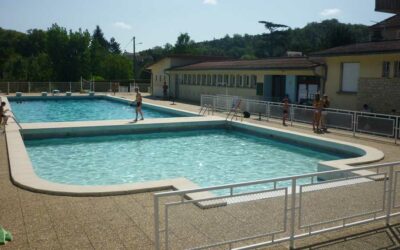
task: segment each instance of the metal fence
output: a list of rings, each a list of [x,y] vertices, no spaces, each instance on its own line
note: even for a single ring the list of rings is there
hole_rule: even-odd
[[[89,91],[98,92],[112,92],[112,87],[113,82],[101,82],[103,81],[95,82],[84,81],[80,82],[0,82],[0,93],[7,93],[7,94],[19,92],[26,93],[33,93],[48,92],[50,93],[54,90],[58,90],[61,92],[91,92]],[[120,88],[119,89],[120,92],[128,92],[129,88],[128,86],[138,87],[141,92],[147,92],[150,85],[149,83],[118,83]]]
[[[373,135],[377,138],[381,137],[392,138],[396,144],[400,138],[400,116],[374,113],[370,113],[355,111],[328,108],[324,110],[326,113],[326,123],[329,128],[333,128],[350,132],[355,136],[356,134]],[[212,105],[212,111],[229,112],[234,108],[239,100],[241,101],[238,107],[239,112],[249,112],[251,115],[268,120],[271,118],[282,119],[283,115],[283,104],[278,102],[271,102],[247,99],[241,99],[240,97],[223,95],[201,95],[201,105]],[[293,126],[293,121],[302,124],[312,124],[314,113],[314,108],[310,106],[291,104],[289,105],[288,120]]]
[[[379,164],[344,170],[338,170],[281,178],[189,190],[164,192],[154,194],[154,205],[155,241],[156,249],[224,249],[247,249],[271,245],[276,243],[289,242],[291,248],[295,247],[295,240],[335,230],[382,220],[389,224],[392,217],[400,215],[400,162]]]

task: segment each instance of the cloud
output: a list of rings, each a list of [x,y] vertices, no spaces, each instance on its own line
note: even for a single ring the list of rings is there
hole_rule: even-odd
[[[324,9],[321,13],[320,11],[320,15],[325,17],[336,16],[340,14],[341,12],[341,10],[337,8],[332,8],[330,9]]]
[[[203,4],[212,5],[216,5],[217,4],[217,0],[203,0]]]
[[[119,21],[117,22],[116,23],[115,21],[114,26],[121,29],[125,29],[128,30],[132,29],[132,26],[128,24],[124,23],[126,22]]]

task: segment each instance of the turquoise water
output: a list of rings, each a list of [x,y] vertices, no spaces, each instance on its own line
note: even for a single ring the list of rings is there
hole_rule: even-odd
[[[123,103],[102,99],[91,99],[72,99],[56,100],[52,99],[46,100],[29,100],[18,103],[14,100],[10,101],[11,106],[14,113],[20,122],[52,122],[75,121],[107,120],[130,119],[135,119],[135,107]],[[182,115],[180,115],[164,112],[149,108],[143,106],[144,118],[151,118],[178,117]]]
[[[41,178],[54,182],[70,184],[87,185],[107,185],[150,181],[184,177],[189,179],[203,187],[217,185],[258,180],[317,172],[317,162],[340,159],[346,156],[313,150],[308,147],[297,146],[236,131],[230,131],[222,130],[207,130],[104,136],[33,140],[26,140],[25,143],[35,171]]]

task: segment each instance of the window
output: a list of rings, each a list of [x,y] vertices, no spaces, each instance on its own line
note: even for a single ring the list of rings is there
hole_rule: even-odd
[[[229,84],[230,87],[234,87],[235,85],[235,76],[234,75],[230,75],[230,79]]]
[[[343,63],[342,66],[342,74],[341,91],[346,92],[357,92],[358,90],[359,73],[360,69],[360,64],[358,63]]]
[[[188,78],[189,77],[185,74],[184,73],[183,83],[181,84],[187,84]]]
[[[229,75],[224,75],[223,86],[228,86],[229,84]]]
[[[400,30],[397,30],[397,39],[400,39]]]
[[[222,75],[218,75],[217,78],[217,86],[223,86],[223,85],[222,81],[223,77]]]
[[[242,76],[240,75],[236,75],[236,87],[242,87]]]
[[[250,88],[255,88],[256,87],[257,77],[256,75],[252,75],[250,79]]]
[[[199,73],[197,76],[197,85],[201,85],[201,76]]]
[[[206,81],[207,77],[206,75],[202,75],[202,85],[206,85]]]
[[[197,84],[196,80],[196,78],[197,80],[196,75],[192,75],[192,84],[195,85]]]
[[[215,86],[216,86],[217,75],[216,77],[215,73],[213,76],[212,74],[212,85]]]
[[[207,75],[207,85],[211,85],[211,75]]]
[[[382,65],[382,77],[384,77],[388,78],[390,75],[390,62],[386,61],[384,61]]]
[[[155,81],[159,80],[158,79],[156,74],[155,77]]]
[[[394,77],[399,78],[400,78],[400,61],[395,61],[394,64]]]
[[[188,77],[187,84],[191,84],[192,82],[192,75],[188,75]]]
[[[249,87],[249,77],[250,76],[246,75],[244,77],[244,87]]]

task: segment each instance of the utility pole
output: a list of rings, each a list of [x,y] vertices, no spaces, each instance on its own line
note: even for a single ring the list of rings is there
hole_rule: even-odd
[[[133,38],[133,79],[136,79],[136,58],[135,43],[136,45],[135,39],[135,35]]]

